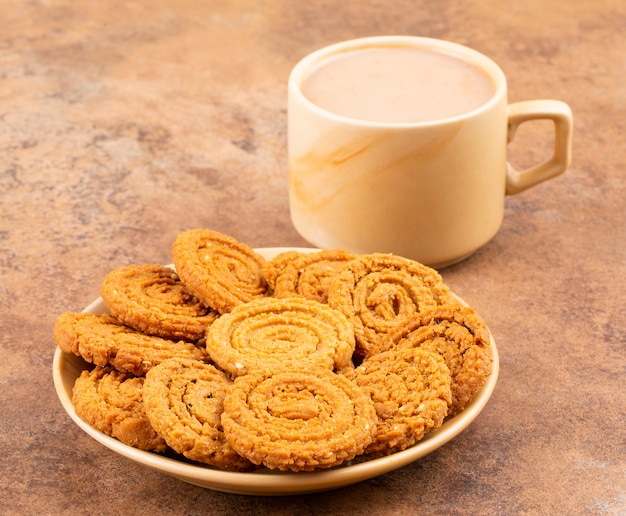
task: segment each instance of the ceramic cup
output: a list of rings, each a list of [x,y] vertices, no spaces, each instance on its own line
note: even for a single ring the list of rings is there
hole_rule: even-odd
[[[409,36],[379,36],[346,41],[323,48],[303,58],[291,71],[288,86],[288,155],[290,210],[293,225],[305,239],[320,248],[342,248],[361,253],[386,252],[408,257],[434,267],[443,267],[464,259],[486,243],[496,234],[502,222],[505,196],[518,193],[565,171],[571,160],[572,114],[566,103],[554,100],[534,100],[508,104],[506,79],[501,69],[491,60],[475,50],[447,41]],[[329,108],[306,92],[315,71],[360,52],[373,50],[418,50],[420,54],[433,53],[435,58],[455,58],[487,77],[492,89],[478,105],[459,113],[430,114],[431,119],[390,121],[375,115],[355,116],[341,112],[347,101]],[[554,121],[554,153],[548,161],[524,170],[515,170],[507,162],[507,146],[521,123],[541,119]],[[452,105],[457,98],[455,84],[439,87],[436,83],[431,107]],[[320,78],[322,94],[332,98],[342,79],[331,74]],[[379,72],[386,75],[385,60],[389,53],[381,52],[383,62],[358,68],[359,73],[381,66]],[[402,103],[408,91],[393,91],[397,84],[393,80],[388,90]],[[424,78],[431,73],[439,80],[445,67],[435,64],[428,73],[421,72]],[[358,86],[352,95],[357,103],[362,92]],[[376,107],[377,100],[359,99]],[[415,88],[417,95],[431,95]]]

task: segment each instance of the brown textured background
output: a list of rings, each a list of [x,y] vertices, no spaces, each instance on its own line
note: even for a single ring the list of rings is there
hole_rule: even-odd
[[[0,485],[2,514],[247,514],[251,512],[274,514],[626,514],[625,367],[626,212],[625,208],[626,4],[620,0],[430,1],[288,1],[156,0],[151,2],[2,0],[0,4],[0,407]],[[573,163],[569,173],[506,201],[505,223],[495,239],[468,260],[443,271],[444,279],[487,319],[501,353],[501,378],[489,405],[470,428],[447,445],[412,465],[360,484],[323,494],[281,498],[245,497],[210,491],[143,469],[98,445],[73,424],[60,406],[52,385],[53,323],[59,312],[82,309],[97,296],[102,276],[114,267],[139,262],[169,263],[171,243],[179,230],[209,226],[258,247],[305,245],[289,221],[286,179],[286,80],[292,65],[311,50],[343,39],[391,33],[438,37],[469,45],[491,56],[509,76],[510,101],[555,97],[571,104],[575,117]],[[514,164],[532,163],[546,156],[546,127],[522,128],[510,154]]]

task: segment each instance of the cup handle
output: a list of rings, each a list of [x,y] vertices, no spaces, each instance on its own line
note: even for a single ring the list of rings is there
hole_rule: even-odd
[[[507,162],[506,195],[514,195],[564,172],[569,167],[571,160],[571,147],[573,127],[573,116],[570,108],[566,103],[555,100],[532,100],[513,103],[508,106],[508,144],[513,140],[517,129],[521,123],[531,120],[545,119],[554,121],[555,141],[553,156],[547,161],[521,171],[515,169]]]

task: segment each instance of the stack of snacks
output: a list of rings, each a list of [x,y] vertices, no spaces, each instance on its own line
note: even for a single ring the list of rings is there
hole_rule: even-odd
[[[460,304],[435,270],[405,258],[383,254],[358,255],[344,250],[289,251],[267,260],[240,241],[215,231],[200,229],[179,233],[173,245],[174,269],[154,264],[132,265],[112,271],[103,280],[101,296],[110,314],[63,313],[55,321],[55,339],[62,352],[78,355],[91,364],[76,381],[72,399],[77,415],[90,425],[128,445],[158,453],[173,452],[189,460],[232,471],[251,471],[259,467],[288,471],[310,471],[334,467],[355,459],[380,457],[408,448],[460,411],[472,400],[491,372],[492,359],[486,325],[472,309]]]

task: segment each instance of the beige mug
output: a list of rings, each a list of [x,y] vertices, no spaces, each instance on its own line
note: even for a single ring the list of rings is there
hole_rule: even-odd
[[[502,225],[505,195],[517,193],[564,172],[570,164],[573,123],[569,105],[557,100],[535,100],[508,104],[506,80],[503,71],[489,58],[470,48],[447,41],[409,36],[378,36],[342,42],[321,49],[303,58],[291,71],[288,86],[288,156],[290,209],[293,225],[304,238],[319,248],[342,248],[361,253],[386,252],[411,258],[434,267],[443,267],[466,258],[490,240]],[[507,146],[521,123],[541,119],[554,121],[554,153],[548,161],[518,172],[507,163]]]

